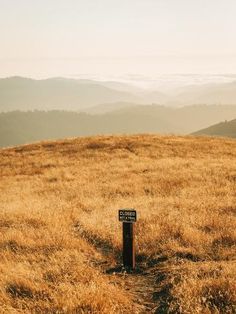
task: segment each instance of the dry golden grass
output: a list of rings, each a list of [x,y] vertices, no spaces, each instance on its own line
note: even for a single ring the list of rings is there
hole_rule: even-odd
[[[151,298],[157,313],[236,313],[236,159],[236,141],[228,139],[144,135],[140,136],[102,137],[84,138],[53,142],[47,142],[0,150],[0,313],[135,313],[148,312],[148,308],[139,304],[144,300],[139,292],[135,298],[135,286],[127,290],[128,280],[139,280],[139,285],[149,283],[145,279],[145,273],[152,277],[155,285]],[[106,274],[104,270],[108,270],[120,263],[121,241],[121,226],[117,218],[117,209],[134,206],[138,212],[138,220],[136,224],[137,246],[137,257],[141,274],[131,277],[124,275]]]

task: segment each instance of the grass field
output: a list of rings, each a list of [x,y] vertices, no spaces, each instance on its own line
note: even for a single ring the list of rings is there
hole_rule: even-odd
[[[83,138],[52,142],[47,142],[0,150],[0,313],[173,313],[236,313],[236,140],[211,138],[140,135],[136,136],[114,136]],[[127,274],[115,270],[121,263],[121,225],[118,221],[118,209],[127,207],[136,208],[138,215],[136,226],[137,252],[137,273]]]

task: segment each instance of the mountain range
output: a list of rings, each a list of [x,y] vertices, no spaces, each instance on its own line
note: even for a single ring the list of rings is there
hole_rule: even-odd
[[[234,130],[232,126],[221,122],[227,120],[236,119],[236,82],[217,84],[198,85],[179,88],[171,93],[163,93],[157,90],[146,90],[121,82],[66,79],[62,78],[55,78],[40,80],[18,77],[0,79],[0,147],[23,144],[46,139],[55,139],[67,137],[82,136],[102,134],[130,133],[201,134],[234,136]]]
[[[141,106],[143,105],[126,107],[127,103],[123,108],[120,103],[120,109],[98,114],[93,114],[65,111],[54,110],[50,111],[31,111],[25,112],[17,111],[0,113],[0,147],[4,147],[11,146],[49,139],[56,139],[69,137],[86,136],[101,134],[120,134],[149,133],[172,134],[187,134],[195,132],[217,122],[231,119],[236,116],[236,106],[190,106],[179,108],[174,108],[163,106],[152,105]]]
[[[0,111],[27,110],[69,110],[78,111],[85,110],[91,107],[99,104],[124,101],[129,102],[144,102],[147,96],[140,91],[140,90],[128,85],[117,82],[102,82],[87,80],[79,80],[59,78],[54,78],[42,80],[35,80],[27,78],[17,77],[9,77],[11,78],[0,79]],[[153,99],[153,101],[159,102],[158,95],[158,91]],[[160,93],[160,98],[165,97]]]
[[[207,104],[236,105],[236,82],[217,84],[207,84],[196,86],[186,86],[176,90],[171,93],[166,93],[156,90],[152,90],[142,89],[125,83],[109,81],[98,81],[77,79],[53,78],[40,80],[18,77],[0,78],[0,112],[19,110],[25,111],[30,110],[58,110],[87,111],[102,104],[119,103],[127,103],[130,107],[130,104],[156,104],[183,107],[181,106]]]
[[[210,84],[198,85],[190,86],[179,89],[175,97],[175,101],[178,102],[187,104],[191,105],[192,104],[217,104],[222,105],[220,104],[236,105],[236,82],[234,81],[229,83],[214,84]]]

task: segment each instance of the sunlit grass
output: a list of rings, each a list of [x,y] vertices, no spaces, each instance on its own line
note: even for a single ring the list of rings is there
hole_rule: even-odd
[[[135,313],[138,309],[119,281],[115,282],[96,265],[105,257],[78,231],[78,226],[82,226],[87,233],[108,244],[117,252],[121,252],[121,226],[117,218],[118,208],[129,207],[136,208],[138,212],[138,221],[136,225],[137,249],[138,258],[147,266],[154,265],[158,276],[158,259],[165,258],[165,280],[159,285],[168,286],[168,295],[165,299],[168,310],[184,313],[234,313],[236,300],[235,273],[236,225],[236,145],[234,140],[224,139],[144,135],[140,136],[93,137],[42,143],[0,150],[0,236],[0,301],[1,311],[7,313],[30,313],[34,312],[59,313]],[[108,257],[111,264],[120,263],[115,254]]]

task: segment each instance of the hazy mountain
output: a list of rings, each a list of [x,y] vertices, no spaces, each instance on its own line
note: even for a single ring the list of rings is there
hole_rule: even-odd
[[[175,133],[183,133],[187,134],[208,126],[219,122],[223,120],[230,120],[236,116],[236,106],[230,105],[198,105],[186,106],[177,108],[157,105],[137,105],[130,103],[117,103],[113,104],[106,104],[94,107],[88,112],[90,113],[97,114],[112,113],[112,115],[120,115],[118,116],[127,115],[131,116],[135,113],[136,115],[154,117],[157,119],[161,119],[167,123],[170,127],[169,131]]]
[[[164,133],[170,131],[171,127],[167,122],[157,118],[158,117],[143,116],[134,112],[125,114],[119,114],[113,113],[101,115],[89,115],[84,113],[80,113],[60,111],[54,111],[46,112],[40,111],[28,112],[24,112],[14,111],[16,112],[0,113],[0,147],[11,146],[47,139],[53,139],[69,137],[90,135],[103,134],[130,133],[159,132]]]
[[[173,97],[164,93],[154,90],[156,91],[147,91],[143,92],[140,98],[142,101],[142,103],[151,104],[167,105],[170,103],[171,103],[176,106],[176,102],[175,97]]]
[[[181,104],[221,104],[236,105],[236,82],[230,82],[232,83],[212,84],[208,84],[197,86],[190,86],[180,89],[176,94],[174,98],[174,102]]]
[[[230,120],[236,117],[236,106],[232,105],[194,105],[190,106],[185,106],[175,110],[175,113],[170,116],[173,121],[178,121],[182,128],[184,133],[190,133],[200,129],[208,127],[210,125],[226,120]]]
[[[111,113],[111,112],[123,109],[132,108],[139,106],[142,106],[142,104],[133,103],[129,102],[113,102],[115,103],[111,103],[101,104],[84,110],[84,112],[91,114],[98,114]]]
[[[132,85],[119,82],[68,79],[62,78],[54,78],[42,80],[36,80],[19,77],[9,77],[11,78],[0,79],[0,112],[19,110],[25,111],[30,110],[64,110],[93,112],[93,109],[89,111],[90,108],[103,104],[113,103],[114,110],[121,108],[120,103],[139,104],[153,104],[177,106],[185,106],[195,104],[231,104],[236,105],[236,82],[224,84],[212,84],[197,86],[190,86],[179,89],[173,92],[168,95],[157,90],[147,90],[132,86]],[[111,111],[109,106],[105,105],[106,109],[101,111],[101,106],[98,113]],[[94,112],[97,113],[98,108],[94,108]],[[115,104],[119,105],[115,108]]]
[[[236,117],[236,106],[194,106],[179,108],[174,108],[162,106],[133,106],[131,107],[124,107],[114,111],[98,114],[92,114],[61,111],[54,111],[44,112],[46,111],[23,112],[17,111],[0,114],[0,147],[8,146],[33,142],[45,139],[53,139],[78,136],[82,136],[102,134],[133,133],[163,133],[188,134],[216,123]]]
[[[96,83],[105,87],[113,89],[119,91],[123,91],[128,92],[134,94],[138,94],[143,93],[143,89],[127,83],[125,83],[114,81],[96,81]]]
[[[56,78],[44,80],[36,80],[17,77],[10,77],[12,78],[0,79],[0,111],[25,110],[35,110],[33,109],[44,110],[60,109],[71,110],[81,110],[101,103],[125,101],[133,102],[137,102],[138,98],[132,94],[125,91],[120,91],[106,87],[99,83],[88,80],[79,80]]]
[[[200,130],[192,134],[195,135],[203,135],[214,136],[227,137],[231,137],[236,138],[236,119],[229,121],[225,121],[211,126],[207,128]]]

